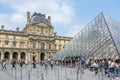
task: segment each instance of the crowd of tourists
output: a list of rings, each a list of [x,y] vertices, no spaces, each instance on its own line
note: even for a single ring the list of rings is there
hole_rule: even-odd
[[[1,60],[0,62],[1,70],[6,70],[7,69],[7,65],[11,65],[12,67],[12,68],[16,69],[16,66],[19,65],[19,67],[23,68],[25,65],[25,68],[28,64],[32,65],[33,69],[34,67],[35,69],[37,64],[41,66],[44,66],[46,70],[47,69],[49,65],[51,68],[52,70],[53,68],[54,63],[55,64],[53,60],[52,61],[42,60],[38,61],[34,60],[30,61],[26,60],[22,60],[18,61],[17,60],[13,60],[10,62],[4,61],[6,60]]]
[[[74,58],[72,59],[71,57],[70,59],[66,59],[62,61],[60,60],[56,61],[52,60],[48,61],[43,61],[45,62],[40,61],[40,65],[44,65],[46,70],[47,67],[48,69],[48,64],[51,68],[52,70],[56,64],[57,67],[59,65],[65,67],[75,68],[78,69],[78,72],[81,72],[83,75],[84,71],[79,71],[82,69],[88,69],[93,72],[94,72],[95,76],[99,75],[97,74],[99,73],[103,73],[102,77],[103,76],[105,75],[107,77],[117,78],[120,77],[120,59],[110,59],[112,58],[104,59],[83,59],[85,58],[81,59],[77,58],[76,59]]]
[[[1,60],[0,62],[1,66],[0,64],[1,68],[1,70],[6,70],[7,69],[7,65],[11,65],[12,68],[16,69],[16,65],[19,65],[22,69],[23,65],[27,65],[28,63],[28,61],[22,60],[21,61],[13,60],[10,62],[9,62],[5,60]]]
[[[63,61],[60,60],[56,61],[52,60],[47,62],[40,62],[40,65],[43,65],[48,66],[48,63],[51,67],[52,70],[55,64],[57,66],[59,65],[60,66],[72,68],[76,68],[78,73],[81,72],[83,75],[84,73],[85,72],[81,70],[85,69],[88,69],[93,72],[94,72],[95,76],[99,75],[98,74],[98,73],[102,73],[103,74],[102,76],[106,75],[104,76],[111,78],[116,78],[120,77],[120,59],[116,59],[116,60],[110,58],[108,59],[80,59],[76,58],[78,59],[73,58],[75,59],[70,58],[72,59],[67,59]]]
[[[78,59],[72,58],[74,59],[70,58],[70,59],[66,59],[63,61],[59,60],[59,61],[50,60],[50,61],[45,60],[47,61],[41,61],[41,60],[36,62],[35,60],[31,61],[31,62],[23,60],[19,61],[13,60],[11,63],[12,67],[15,68],[16,68],[16,64],[20,64],[19,65],[22,69],[23,65],[27,66],[25,65],[32,64],[34,69],[35,67],[36,69],[36,64],[39,64],[40,66],[44,66],[46,70],[47,69],[49,65],[50,66],[52,70],[56,64],[57,67],[59,65],[64,67],[65,65],[65,67],[76,68],[78,73],[80,73],[78,72],[82,69],[88,69],[96,74],[94,75],[97,76],[99,72],[100,73],[104,73],[102,74],[105,75],[107,77],[117,78],[120,77],[120,59],[116,59],[116,60],[110,58],[108,59],[82,59],[76,58]],[[7,64],[5,60],[2,60],[1,63],[1,70],[6,70],[7,68],[6,69],[6,64]],[[84,73],[83,71],[80,72]]]
[[[94,72],[96,77],[98,74],[99,73],[103,73],[103,75],[104,75],[111,78],[112,76],[112,78],[116,78],[120,77],[120,59],[116,59],[116,60],[109,58],[107,59],[80,59],[82,60],[76,59],[69,59],[63,62],[64,63],[68,66],[71,66],[72,63],[72,67],[73,67],[77,66],[79,71],[81,69],[79,68],[88,69],[89,69],[89,70]]]

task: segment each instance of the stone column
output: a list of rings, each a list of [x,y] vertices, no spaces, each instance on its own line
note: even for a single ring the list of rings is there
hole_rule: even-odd
[[[10,41],[9,47],[13,48],[11,47],[13,47],[12,41]]]
[[[36,60],[39,61],[38,54],[40,52],[36,51]]]
[[[4,60],[4,52],[1,52],[1,60]]]
[[[47,42],[47,51],[49,48],[50,42]]]
[[[38,59],[40,62],[40,52],[38,52]]]
[[[25,52],[25,60],[29,60],[29,57],[28,52]]]
[[[41,60],[41,51],[39,54],[39,60]]]
[[[27,53],[26,54],[26,60],[27,58],[30,62],[32,59],[32,55],[30,51]]]
[[[21,54],[22,53],[18,52],[18,61],[21,60]]]
[[[39,47],[39,43],[40,42],[36,41],[36,46],[37,50]]]
[[[13,53],[14,52],[10,52],[10,61],[14,60],[13,59],[13,55],[12,57]]]
[[[44,58],[46,61],[48,57],[48,52],[46,52]]]

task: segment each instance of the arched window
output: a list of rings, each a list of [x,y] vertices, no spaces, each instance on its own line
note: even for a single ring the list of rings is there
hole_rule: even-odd
[[[44,60],[45,54],[43,53],[40,54],[40,59],[43,60]]]
[[[17,59],[16,60],[18,59],[18,54],[19,53],[15,52],[13,54],[13,59]]]
[[[24,59],[24,61],[26,56],[24,52],[22,52],[20,56],[22,60],[23,59]]]
[[[43,41],[41,44],[41,50],[44,50],[45,48],[45,43]]]
[[[5,52],[4,55],[4,59],[9,59],[10,57],[10,56],[9,52]]]

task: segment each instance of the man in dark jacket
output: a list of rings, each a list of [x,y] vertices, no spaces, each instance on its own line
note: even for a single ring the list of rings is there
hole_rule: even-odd
[[[107,59],[104,59],[103,66],[105,74],[105,75],[108,74],[109,63],[108,63]]]

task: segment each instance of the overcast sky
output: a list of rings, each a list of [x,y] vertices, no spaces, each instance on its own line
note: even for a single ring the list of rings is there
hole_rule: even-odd
[[[47,16],[51,16],[53,27],[54,25],[54,31],[57,32],[58,35],[64,36],[68,36],[72,37],[76,34],[91,21],[94,17],[98,15],[98,13],[103,12],[108,15],[112,17],[118,21],[120,21],[120,0],[0,0],[0,25],[5,25],[5,29],[11,30],[15,30],[17,26],[18,27],[19,27],[21,31],[25,27],[26,21],[26,13],[28,10],[31,14],[31,16],[34,12],[43,13],[41,14],[46,14]]]

